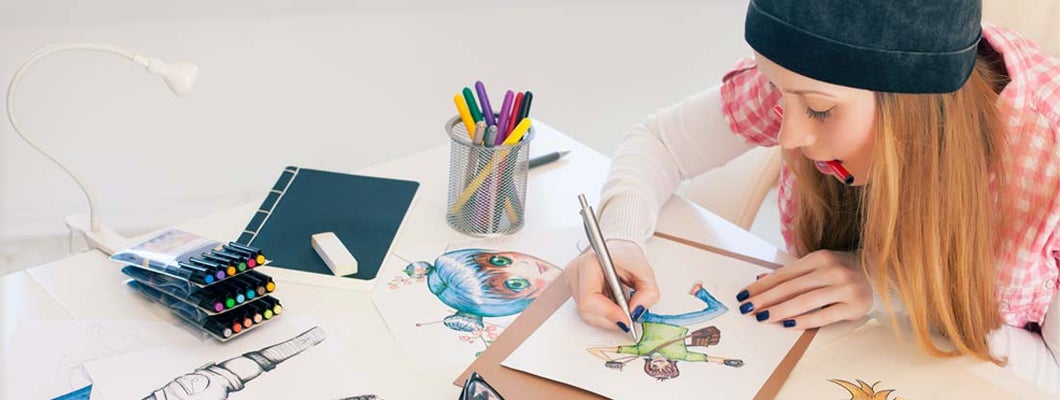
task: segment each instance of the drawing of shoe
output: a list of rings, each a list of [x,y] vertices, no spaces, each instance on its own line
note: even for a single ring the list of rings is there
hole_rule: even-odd
[[[745,363],[741,360],[737,359],[727,359],[723,361],[724,365],[736,368],[742,367]]]

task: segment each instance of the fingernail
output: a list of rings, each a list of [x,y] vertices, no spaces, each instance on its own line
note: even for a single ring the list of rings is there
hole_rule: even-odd
[[[638,305],[634,310],[632,314],[631,315],[631,319],[634,321],[638,321],[642,314],[644,313],[645,309],[642,305]]]
[[[748,302],[743,304],[739,307],[741,314],[746,314],[754,310],[754,307],[752,303]]]
[[[782,321],[782,323],[785,328],[789,328],[797,326],[796,325],[796,321],[791,319],[787,319]]]
[[[625,323],[621,322],[617,322],[616,325],[622,330],[627,333],[629,332],[629,328]]]
[[[769,317],[769,312],[770,311],[766,310],[760,312],[755,315],[757,321],[763,321],[768,319]]]
[[[737,301],[741,302],[745,300],[749,297],[749,293],[747,290],[743,290],[736,296]]]

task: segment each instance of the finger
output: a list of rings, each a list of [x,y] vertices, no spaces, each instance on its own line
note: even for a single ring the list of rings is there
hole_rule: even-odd
[[[644,314],[647,310],[657,302],[660,296],[659,290],[655,287],[650,288],[645,287],[635,292],[629,303],[629,314],[630,318],[633,322],[637,322]]]
[[[777,269],[765,276],[748,285],[737,297],[737,301],[743,301],[750,295],[763,292],[782,283],[808,273],[822,265],[827,265],[829,254],[828,252],[815,252]]]
[[[810,329],[815,328],[846,320],[858,318],[856,311],[854,306],[848,303],[836,303],[830,306],[806,313],[796,317],[783,320],[783,326],[790,328],[805,329]]]
[[[577,291],[573,293],[580,298],[587,298],[595,294],[606,294],[605,290],[606,286],[602,272],[594,261],[580,266],[577,271],[578,281]]]
[[[746,313],[753,310],[765,310],[775,305],[789,300],[801,294],[809,292],[813,290],[831,285],[840,283],[833,280],[837,278],[830,275],[839,275],[829,271],[822,271],[818,270],[794,278],[783,282],[762,292],[756,294],[746,299],[741,305],[741,313]]]
[[[633,289],[633,295],[628,305],[631,318],[635,320],[647,309],[657,303],[661,295],[653,271],[650,267],[639,268],[636,272],[622,270],[628,274],[627,282]]]
[[[608,329],[620,329],[624,326],[628,329],[629,318],[627,312],[623,310],[615,303],[605,285],[602,271],[590,265],[584,265],[578,270],[579,283],[577,295],[579,312],[586,321],[592,325]]]
[[[628,323],[628,315],[609,298],[597,293],[582,299],[578,306],[578,310],[583,319],[590,325],[609,330],[619,330],[628,332],[629,328]]]
[[[758,320],[761,322],[769,322],[782,321],[811,312],[823,307],[843,302],[844,299],[849,299],[851,294],[848,287],[842,286],[828,286],[806,292],[774,306],[762,309],[765,317]]]

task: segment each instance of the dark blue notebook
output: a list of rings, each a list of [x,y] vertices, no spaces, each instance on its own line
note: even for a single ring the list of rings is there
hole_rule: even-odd
[[[283,172],[237,241],[260,249],[271,262],[270,267],[322,275],[335,276],[311,246],[311,235],[324,232],[334,232],[358,261],[358,273],[346,276],[352,287],[371,286],[410,208],[419,186],[419,182],[339,173],[288,166]],[[277,270],[277,275],[286,275]],[[316,283],[320,279],[309,279]]]

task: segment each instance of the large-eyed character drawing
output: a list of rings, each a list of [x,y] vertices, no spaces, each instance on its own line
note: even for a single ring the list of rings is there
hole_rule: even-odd
[[[423,261],[411,262],[404,270],[406,276],[391,281],[390,288],[396,290],[399,286],[426,280],[427,290],[455,312],[439,321],[449,329],[467,334],[460,337],[467,342],[479,340],[487,347],[499,333],[497,325],[485,322],[484,318],[506,317],[520,313],[547,288],[547,287],[563,270],[537,257],[514,251],[496,251],[473,248],[449,251],[436,258],[433,264]],[[434,323],[423,323],[416,326],[426,326]]]

